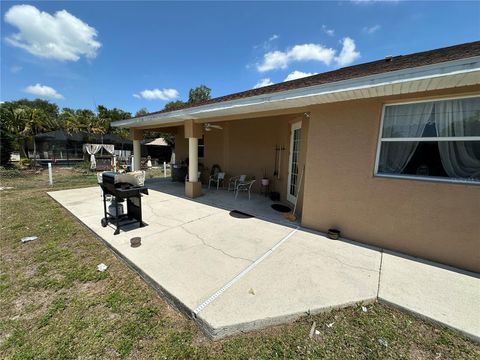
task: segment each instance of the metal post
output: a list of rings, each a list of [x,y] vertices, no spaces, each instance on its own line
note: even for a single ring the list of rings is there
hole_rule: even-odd
[[[52,167],[52,165],[50,161],[48,164],[49,183],[49,185],[52,186],[53,184]]]
[[[166,163],[164,160],[163,165],[164,178],[168,177],[166,175]]]

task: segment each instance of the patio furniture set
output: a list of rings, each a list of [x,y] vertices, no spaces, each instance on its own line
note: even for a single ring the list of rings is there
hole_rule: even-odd
[[[228,184],[227,191],[233,190],[236,200],[239,193],[242,192],[247,192],[250,201],[251,195],[251,189],[256,180],[255,178],[248,179],[246,175],[241,175],[237,176],[233,176],[228,179]],[[217,172],[210,176],[208,186],[209,190],[212,183],[216,185],[217,191],[220,187],[220,185],[225,186],[225,178],[226,172]]]

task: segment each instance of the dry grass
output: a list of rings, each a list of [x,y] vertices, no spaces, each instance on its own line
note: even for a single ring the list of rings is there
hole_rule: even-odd
[[[11,186],[15,189],[1,191],[0,344],[0,357],[9,359],[140,358],[184,359],[191,358],[258,359],[474,359],[480,359],[480,347],[450,330],[437,327],[394,309],[378,304],[370,306],[366,314],[356,307],[304,318],[294,323],[215,342],[206,339],[192,322],[170,307],[132,271],[46,194],[49,189],[47,176],[44,172],[38,175],[30,173],[12,177],[2,176],[2,186]],[[82,174],[68,169],[55,169],[55,189],[79,187],[95,184],[95,176]],[[317,322],[321,334],[313,339],[307,338],[313,320]],[[40,239],[23,245],[19,238],[36,234]],[[108,271],[101,273],[96,271],[96,265],[101,262],[109,264]],[[387,347],[379,343],[380,338],[386,339]],[[330,329],[325,324],[336,322]]]

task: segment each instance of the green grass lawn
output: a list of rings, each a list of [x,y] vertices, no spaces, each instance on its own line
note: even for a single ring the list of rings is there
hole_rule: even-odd
[[[40,173],[7,174],[1,171],[1,186],[10,186],[14,188],[0,191],[1,201],[0,294],[0,359],[132,358],[139,359],[188,359],[192,358],[259,359],[480,359],[480,346],[449,330],[432,325],[407,314],[380,304],[370,305],[366,314],[358,306],[314,316],[307,316],[293,323],[214,342],[203,336],[194,323],[172,308],[133,271],[129,268],[66,211],[45,193],[51,189],[46,171]],[[96,177],[66,169],[55,169],[53,190],[96,185]],[[316,321],[320,334],[311,340],[308,336],[312,321]],[[22,245],[20,238],[36,234],[40,239]],[[108,264],[108,270],[102,274],[95,267],[102,262]],[[380,337],[387,342],[382,345],[379,341]]]

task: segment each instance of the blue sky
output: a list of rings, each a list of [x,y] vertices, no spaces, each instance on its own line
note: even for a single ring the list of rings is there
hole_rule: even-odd
[[[219,96],[297,77],[382,58],[387,55],[406,54],[480,39],[480,2],[335,1],[329,2],[114,2],[13,2],[1,1],[2,26],[1,39],[1,102],[25,97],[29,98],[42,97],[56,102],[60,107],[93,108],[99,104],[134,112],[143,107],[151,111],[160,110],[168,100],[187,99],[189,89],[203,83],[212,88],[212,96]]]

